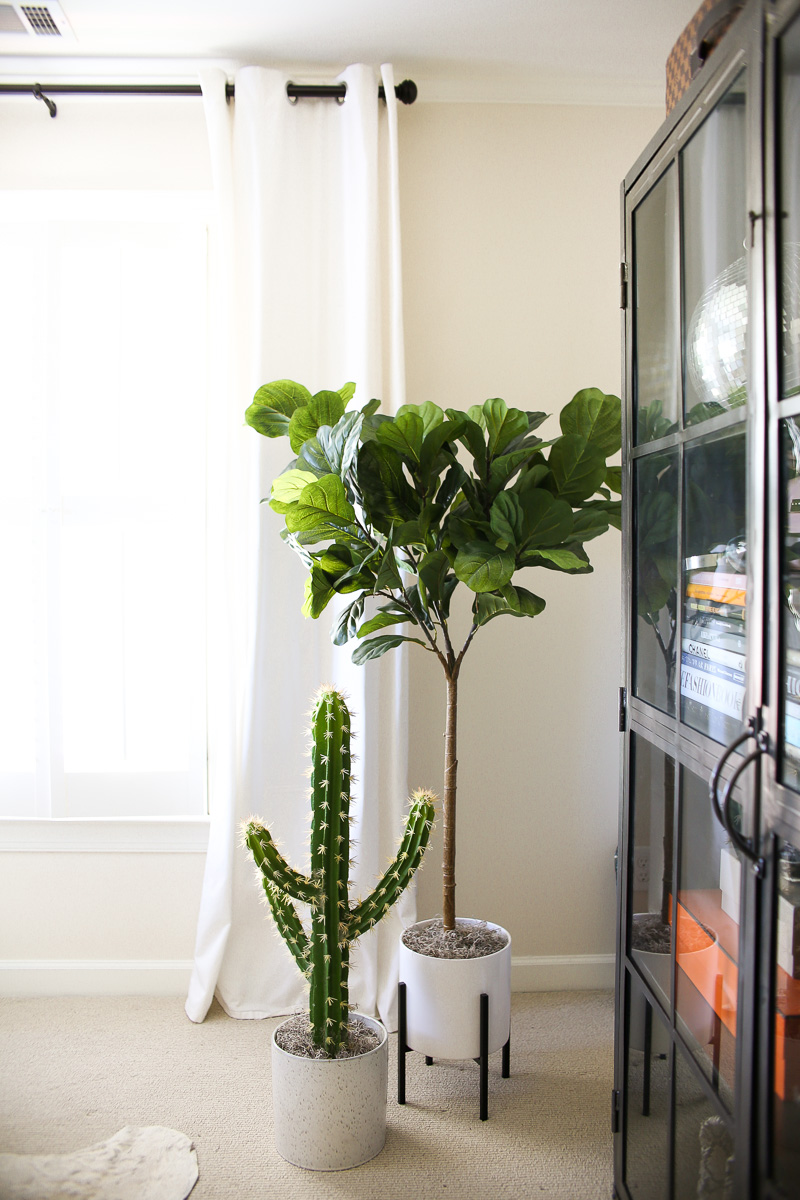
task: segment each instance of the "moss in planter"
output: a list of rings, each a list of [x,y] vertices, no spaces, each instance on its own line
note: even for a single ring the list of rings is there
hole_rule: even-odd
[[[430,957],[452,959],[477,958],[491,955],[502,949],[508,942],[507,936],[483,923],[475,924],[457,920],[455,930],[445,930],[442,918],[432,922],[406,930],[402,936],[403,944],[412,951]]]

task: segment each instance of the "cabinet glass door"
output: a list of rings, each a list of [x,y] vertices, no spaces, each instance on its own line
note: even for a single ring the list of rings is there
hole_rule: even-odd
[[[738,977],[740,909],[740,863],[723,827],[717,822],[709,802],[707,780],[684,768],[682,772],[680,854],[675,922],[676,962],[675,1005],[677,1026],[689,1050],[729,1113],[733,1113],[736,1073],[736,1044],[738,1033]]]
[[[683,619],[681,665],[681,721],[724,745],[737,737],[742,725],[746,675],[747,527],[746,484],[746,436],[742,430],[714,440],[686,446],[684,462],[684,528]]]
[[[745,250],[748,228],[746,189],[747,133],[747,76],[742,72],[681,152],[685,376],[684,409],[686,425],[692,425],[747,403],[747,269]]]
[[[716,78],[714,95],[668,134],[627,193],[626,243],[630,248],[631,309],[627,319],[627,477],[630,483],[629,563],[629,735],[626,768],[624,935],[619,989],[625,1038],[617,1063],[622,1117],[616,1172],[628,1200],[680,1200],[691,1195],[730,1197],[749,1171],[748,1157],[739,1152],[736,1130],[749,1101],[739,1073],[747,1006],[741,998],[747,960],[740,935],[743,885],[740,862],[709,801],[709,776],[722,751],[745,730],[762,669],[748,618],[759,576],[751,499],[752,390],[749,386],[750,171],[757,158],[750,146],[752,103],[761,93],[743,43]],[[754,805],[751,779],[742,777],[731,796],[734,827],[750,829]]]
[[[767,1162],[774,1195],[788,1198],[800,1195],[800,138],[800,18],[786,24],[777,41],[776,131],[775,148],[776,214],[775,330],[777,335],[775,385],[779,479],[772,481],[779,496],[776,513],[779,578],[775,580],[781,637],[776,659],[777,759],[775,796],[767,789],[762,847],[767,856],[770,925],[765,937],[769,950],[770,1011],[761,1056],[768,1066],[766,1086],[769,1098],[768,1149]]]
[[[800,847],[788,841],[782,841],[778,857],[777,892],[772,943],[775,948],[773,989],[774,1007],[772,1026],[774,1049],[772,1100],[772,1159],[774,1180],[787,1196],[796,1196],[800,1188]]]

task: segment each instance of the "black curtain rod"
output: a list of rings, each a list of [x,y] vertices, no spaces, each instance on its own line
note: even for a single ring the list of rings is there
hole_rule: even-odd
[[[52,118],[57,115],[57,107],[48,95],[66,94],[116,95],[201,96],[203,91],[199,85],[177,84],[46,84],[0,83],[0,94],[20,94],[29,93],[46,104]],[[335,98],[341,103],[345,98],[347,89],[346,84],[330,85],[300,85],[289,82],[286,88],[288,99],[293,102],[301,98]],[[395,86],[396,97],[402,104],[413,104],[417,96],[417,86],[412,80],[406,80]],[[226,86],[226,98],[230,101],[235,95],[234,84],[228,82]],[[385,99],[385,88],[381,85],[378,90],[379,98]]]

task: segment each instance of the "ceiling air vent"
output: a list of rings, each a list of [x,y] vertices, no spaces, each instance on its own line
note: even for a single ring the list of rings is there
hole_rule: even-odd
[[[38,38],[60,38],[73,39],[72,32],[60,4],[53,0],[45,4],[5,3],[0,2],[0,35],[17,33]]]
[[[61,36],[61,32],[47,7],[34,5],[21,5],[21,11],[32,27],[34,34],[45,36]]]

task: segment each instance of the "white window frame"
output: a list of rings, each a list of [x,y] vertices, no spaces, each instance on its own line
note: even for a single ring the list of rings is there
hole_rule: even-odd
[[[46,814],[29,817],[0,816],[0,852],[83,852],[204,853],[207,847],[210,820],[207,809],[207,773],[206,769],[206,813],[184,816],[68,817]],[[43,190],[39,192],[3,192],[3,214],[18,219],[38,220],[57,211],[62,219],[107,220],[113,206],[114,219],[163,220],[170,217],[183,218],[188,214],[210,225],[213,208],[213,194],[209,191],[171,191],[101,192]]]

